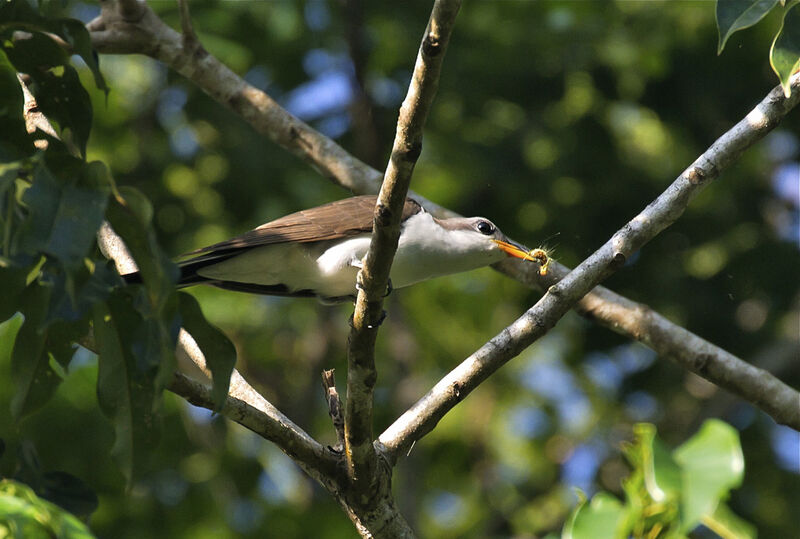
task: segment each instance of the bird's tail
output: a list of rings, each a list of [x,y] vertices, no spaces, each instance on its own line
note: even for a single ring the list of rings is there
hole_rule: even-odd
[[[214,280],[209,279],[198,274],[197,271],[211,262],[207,260],[192,259],[178,264],[180,274],[176,283],[176,288],[182,288],[203,283],[210,283]],[[141,284],[143,279],[139,271],[121,275],[123,281],[127,284]]]

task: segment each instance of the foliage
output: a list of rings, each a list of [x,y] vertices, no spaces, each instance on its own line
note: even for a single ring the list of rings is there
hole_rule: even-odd
[[[597,493],[590,502],[585,499],[574,509],[561,535],[567,539],[597,538],[601,533],[610,538],[637,537],[684,537],[701,523],[724,538],[755,538],[755,531],[752,526],[734,515],[724,503],[731,489],[741,485],[744,472],[744,461],[737,431],[723,422],[716,420],[707,420],[700,431],[671,453],[656,436],[656,427],[650,424],[639,424],[634,427],[635,440],[624,448],[625,456],[633,470],[631,474],[623,483],[626,500],[624,505],[608,493]]]
[[[79,48],[81,41],[50,21],[96,16],[96,4],[56,1],[0,18],[4,52],[0,57],[0,225],[0,370],[0,406],[13,408],[18,421],[0,413],[0,431],[12,447],[34,442],[44,466],[80,477],[101,499],[90,524],[100,537],[344,537],[353,531],[338,507],[277,450],[243,429],[162,393],[178,324],[208,329],[190,299],[172,292],[174,269],[167,257],[222,239],[289,212],[346,195],[260,136],[198,89],[144,57],[104,55],[99,62],[112,88],[108,95],[89,58],[66,57],[39,37],[43,28]],[[412,188],[464,214],[485,214],[512,237],[535,245],[547,237],[559,260],[573,265],[599,246],[774,84],[762,53],[798,8],[776,6],[749,32],[726,31],[727,54],[714,58],[714,13],[708,4],[466,2],[457,24]],[[587,504],[615,520],[626,466],[612,449],[641,421],[654,422],[666,444],[685,440],[707,417],[721,417],[739,429],[749,471],[726,505],[768,537],[787,537],[796,531],[790,509],[800,503],[795,465],[784,449],[795,439],[756,410],[623,339],[573,315],[458,406],[401,462],[394,480],[399,505],[423,537],[541,535],[561,529],[575,501],[570,488],[607,490]],[[655,308],[696,333],[796,385],[800,381],[790,368],[797,346],[797,207],[789,189],[797,169],[798,121],[793,118],[695,200],[680,222],[644,250],[608,286]],[[352,18],[337,1],[311,0],[305,3],[191,1],[193,23],[203,45],[241,75],[364,160],[382,168],[430,3],[361,3],[361,45],[350,48]],[[394,292],[379,343],[375,426],[380,431],[452,366],[515,318],[536,296],[487,269]],[[207,315],[236,344],[238,368],[284,412],[319,440],[335,443],[317,379],[321,368],[343,367],[349,309],[199,288],[189,291]],[[49,59],[28,73],[43,112],[55,122],[64,144],[41,132],[27,135],[21,113],[23,98],[15,73],[28,57],[10,49],[12,43]],[[91,239],[104,218],[124,237],[142,271],[144,285],[124,288]],[[362,72],[377,135],[366,141],[360,130],[349,76]],[[72,343],[93,320],[101,359]],[[229,366],[231,346],[209,332],[206,347]],[[162,18],[179,29],[176,3],[149,2]],[[7,451],[0,464],[6,478],[19,464],[18,452]],[[696,460],[690,451],[686,463],[667,453],[681,470]],[[17,45],[13,29],[35,36]],[[47,139],[47,151],[34,151],[33,140]]]
[[[38,497],[31,488],[21,483],[3,478],[0,482],[0,531],[4,536],[32,538],[87,539],[94,537],[86,525],[74,516],[55,505]]]
[[[794,9],[798,4],[797,0],[780,0],[782,17],[780,26],[775,34],[770,51],[770,64],[777,75],[786,95],[790,95],[789,80],[790,76],[800,68],[800,10]],[[735,32],[749,27],[759,22],[778,4],[778,0],[717,0],[716,13],[719,36],[718,54],[722,52],[729,37]]]
[[[45,17],[23,0],[0,4],[0,36],[4,54],[0,68],[5,100],[2,110],[4,126],[0,149],[3,162],[0,188],[3,240],[0,262],[0,291],[7,300],[1,317],[4,321],[17,311],[24,316],[9,357],[16,389],[10,408],[17,421],[38,409],[53,397],[75,353],[76,343],[85,341],[92,320],[99,357],[97,393],[100,407],[115,425],[116,442],[112,452],[125,476],[130,480],[157,437],[161,394],[175,367],[174,351],[183,313],[198,331],[198,340],[218,352],[230,344],[212,327],[204,322],[197,306],[189,299],[180,300],[174,289],[176,269],[154,239],[151,203],[132,187],[117,189],[105,164],[84,159],[92,118],[92,105],[69,56],[53,35],[67,43],[91,70],[98,89],[108,92],[83,22],[73,19]],[[99,252],[96,236],[105,219],[121,235],[141,270],[143,286],[120,288],[121,281],[113,265]],[[22,73],[41,113],[57,122],[63,141],[40,130],[29,134],[22,117],[22,91],[15,72]],[[233,364],[231,351],[225,356],[216,353],[211,364],[218,377],[214,393],[219,400],[225,394]],[[46,141],[47,150],[39,150],[36,141]],[[80,156],[70,149],[73,142]]]

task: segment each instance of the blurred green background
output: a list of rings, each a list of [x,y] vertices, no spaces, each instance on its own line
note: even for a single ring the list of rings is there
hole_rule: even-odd
[[[411,188],[462,215],[486,215],[510,236],[532,247],[546,245],[560,262],[575,266],[656,196],[716,138],[746,114],[777,83],[766,58],[778,21],[773,15],[754,28],[735,34],[718,58],[713,2],[587,2],[467,1],[460,12]],[[628,469],[618,449],[638,420],[656,423],[661,437],[673,447],[688,438],[707,417],[718,417],[740,429],[746,462],[745,485],[732,496],[731,508],[758,527],[762,537],[792,537],[798,532],[795,508],[800,506],[800,434],[635,343],[570,314],[548,335],[502,369],[446,417],[398,466],[394,481],[399,507],[422,537],[534,537],[558,530],[576,499],[571,487],[618,492]],[[101,498],[90,525],[100,537],[348,537],[356,533],[335,502],[274,447],[245,430],[167,393],[162,439],[145,474],[128,491],[109,457],[114,434],[95,404],[96,359],[80,350],[55,400],[16,427],[0,413],[0,431],[9,448],[0,462],[4,474],[13,470],[22,441],[34,443],[44,469],[66,471],[83,479]],[[797,386],[800,320],[798,195],[800,124],[796,110],[778,129],[743,156],[693,202],[684,216],[643,250],[606,284],[616,291],[647,304],[693,332]],[[140,56],[102,56],[100,66],[112,90],[108,98],[94,89],[95,121],[87,155],[108,163],[119,185],[135,185],[153,201],[162,246],[175,255],[226,238],[290,212],[349,195],[299,160],[271,143],[180,76]],[[382,170],[431,3],[314,0],[305,2],[191,1],[194,25],[204,46],[241,76],[363,160]],[[375,428],[379,433],[453,366],[533,305],[539,295],[487,268],[396,291],[388,300],[389,317],[379,336]],[[350,305],[327,307],[313,301],[253,296],[200,287],[192,289],[207,317],[236,342],[239,370],[278,407],[323,443],[335,443],[320,383],[320,370],[336,367],[342,392]],[[66,2],[65,14],[87,21],[100,12],[96,3]],[[179,27],[176,2],[148,2],[172,27]],[[7,365],[0,365],[0,408],[7,409],[11,391]]]

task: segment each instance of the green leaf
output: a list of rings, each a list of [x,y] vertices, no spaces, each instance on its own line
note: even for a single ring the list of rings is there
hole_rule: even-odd
[[[71,65],[64,65],[59,68],[31,73],[32,81],[29,88],[36,99],[40,109],[51,122],[55,121],[61,129],[62,138],[67,136],[66,128],[70,130],[71,135],[81,154],[85,156],[86,147],[90,132],[93,115],[93,111],[89,95],[83,87],[77,72]]]
[[[0,535],[11,537],[75,539],[89,539],[93,537],[88,527],[74,516],[55,505],[37,496],[31,488],[21,483],[11,480],[5,479],[0,481]]]
[[[650,496],[657,502],[664,502],[677,498],[681,487],[681,471],[671,456],[669,451],[656,436],[656,427],[650,424],[637,424],[634,428],[634,432],[637,438],[637,444],[640,448],[642,457],[642,469],[645,486]]]
[[[737,31],[747,28],[757,23],[774,7],[778,0],[717,0],[716,9],[716,20],[719,33],[718,54],[720,54],[730,36]]]
[[[178,268],[163,253],[157,242],[151,226],[152,208],[148,200],[137,190],[130,188],[120,191],[120,196],[113,198],[107,209],[106,216],[115,232],[123,239],[139,269],[143,282],[146,287],[154,311],[158,311],[175,292],[174,287],[178,277]]]
[[[48,17],[42,6],[43,2],[38,2],[41,11],[45,12],[45,16],[31,6],[29,2],[23,1],[8,1],[0,4],[0,21],[4,22],[0,37],[6,40],[13,36],[15,30],[21,30],[31,34],[36,33],[48,39],[51,44],[57,46],[64,54],[62,64],[51,63],[50,65],[64,65],[67,60],[66,52],[51,38],[43,32],[47,32],[57,35],[70,45],[72,52],[79,55],[84,61],[92,72],[97,87],[107,93],[108,89],[100,72],[96,54],[92,49],[90,36],[84,24],[76,19]],[[28,72],[27,68],[19,71]],[[40,62],[35,66],[42,66]],[[29,57],[32,62],[36,60]],[[20,60],[26,61],[27,57]]]
[[[11,412],[16,421],[43,405],[53,394],[61,381],[59,376],[50,368],[48,351],[45,346],[47,334],[44,324],[50,297],[51,289],[33,282],[22,295],[19,310],[25,315],[25,320],[17,335],[11,358],[12,375],[15,385],[15,393],[11,402]]]
[[[37,494],[53,503],[79,517],[88,518],[97,508],[99,504],[98,498],[94,491],[85,484],[82,480],[75,476],[64,472],[55,471],[42,473],[42,490]]]
[[[43,29],[18,21],[9,21],[0,28],[0,45],[10,61],[18,72],[25,73],[31,76],[34,80],[47,73],[53,68],[61,68],[69,64],[69,54],[49,36],[43,33]]]
[[[175,367],[174,349],[180,324],[177,314],[177,300],[167,303],[158,318],[149,316],[151,308],[142,289],[125,288],[115,291],[106,302],[95,304],[93,321],[99,357],[97,391],[101,409],[113,422],[115,430],[115,442],[111,453],[129,482],[144,463],[144,457],[150,453],[157,437],[158,415],[162,392]]]
[[[154,413],[156,398],[153,382],[154,374],[141,369],[131,351],[132,333],[142,326],[143,321],[130,304],[130,298],[118,292],[110,298],[106,304],[97,304],[94,308],[94,331],[99,354],[97,391],[100,406],[105,415],[111,419],[115,429],[115,440],[111,454],[129,483],[145,452],[154,444],[156,437],[156,417]]]
[[[109,90],[101,73],[99,67],[98,57],[91,45],[91,38],[85,26],[81,21],[74,19],[57,19],[55,20],[47,20],[45,24],[47,29],[61,37],[71,45],[73,52],[79,55],[87,65],[92,73],[96,87],[108,94]]]
[[[592,498],[590,503],[582,503],[575,509],[563,528],[562,539],[614,539],[627,537],[629,532],[626,525],[628,510],[622,503],[611,495],[606,493],[599,493]]]
[[[83,267],[76,271],[69,274],[61,273],[50,276],[53,287],[53,296],[51,302],[50,313],[46,322],[51,323],[59,321],[77,322],[85,318],[96,302],[105,300],[114,288],[120,286],[121,282],[112,261],[96,260],[88,267]]]
[[[218,411],[222,409],[228,392],[230,377],[236,361],[236,352],[235,348],[228,338],[218,329],[207,322],[202,313],[198,303],[194,297],[185,293],[179,293],[181,318],[183,326],[192,336],[204,354],[208,366],[212,373],[213,380],[212,397],[216,405],[215,409]]]
[[[105,166],[97,162],[84,164],[78,160],[73,160],[73,165],[76,161],[80,165],[74,167],[75,176],[69,181],[59,180],[45,164],[40,164],[35,171],[33,185],[23,194],[23,202],[29,209],[29,215],[21,227],[19,244],[22,251],[31,254],[42,252],[55,257],[69,270],[81,265],[95,243],[96,233],[102,223],[111,187]]]
[[[0,119],[3,127],[0,131],[0,162],[12,161],[30,155],[35,149],[30,141],[30,137],[27,132],[23,112],[24,99],[21,86],[17,77],[16,70],[11,64],[5,54],[0,53]],[[2,174],[8,174],[9,170],[5,170]]]
[[[0,320],[7,319],[19,310],[20,296],[26,291],[28,276],[33,269],[33,265],[22,266],[14,264],[9,264],[4,266],[0,263],[0,295],[4,300],[0,305]]]
[[[0,116],[5,120],[10,119],[23,120],[23,109],[24,101],[22,89],[16,74],[16,71],[10,63],[5,55],[0,54]]]
[[[702,521],[704,525],[723,539],[755,539],[757,535],[756,527],[744,520],[730,510],[730,508],[724,503],[719,503],[713,515],[705,516]]]
[[[744,471],[744,461],[738,433],[734,428],[721,421],[712,419],[705,422],[699,432],[674,451],[675,460],[681,465],[683,479],[682,498],[682,531],[690,531],[700,522],[702,517],[712,514],[720,501],[727,498],[729,491],[741,484]]]
[[[800,66],[800,10],[795,3],[784,14],[780,29],[773,42],[770,52],[770,64],[777,75],[784,90],[786,97],[790,96],[791,90],[789,82],[791,76]]]
[[[0,324],[0,365],[5,364],[10,361],[13,345],[19,330],[23,323],[24,319],[21,314],[16,314]]]

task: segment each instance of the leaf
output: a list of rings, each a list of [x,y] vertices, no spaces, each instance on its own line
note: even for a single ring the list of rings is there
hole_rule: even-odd
[[[143,464],[145,456],[151,452],[158,433],[158,412],[163,389],[174,371],[174,349],[180,324],[177,314],[177,301],[165,305],[158,318],[142,315],[150,311],[150,307],[142,289],[125,288],[115,291],[106,302],[95,304],[93,311],[94,329],[99,352],[97,392],[101,409],[113,422],[115,430],[115,442],[111,452],[125,477],[130,481]]]
[[[10,361],[13,345],[19,330],[23,323],[24,319],[21,314],[13,316],[0,324],[0,364],[5,364]]]
[[[152,215],[152,208],[148,200],[136,189],[120,190],[120,196],[113,198],[106,211],[106,216],[115,232],[123,239],[138,267],[149,296],[154,312],[159,310],[175,291],[174,287],[178,277],[178,268],[163,253],[156,240],[150,222]]]
[[[185,293],[179,293],[181,318],[183,326],[192,336],[204,354],[208,366],[212,373],[213,382],[212,395],[216,411],[222,410],[229,388],[230,377],[236,361],[236,352],[235,348],[228,338],[218,329],[206,321],[196,300],[193,296]]]
[[[643,475],[645,486],[652,499],[658,502],[664,502],[677,497],[681,487],[681,479],[680,470],[672,458],[670,453],[656,436],[656,427],[650,424],[637,424],[634,428],[634,432],[637,438],[636,442],[641,448]]]
[[[104,165],[97,162],[86,164],[73,158],[72,163],[73,181],[59,180],[43,162],[35,169],[33,185],[23,194],[23,202],[29,209],[28,217],[21,226],[19,243],[20,249],[29,254],[45,253],[58,259],[67,270],[73,270],[84,263],[84,259],[94,245],[97,231],[102,223],[111,187]]]
[[[53,471],[42,474],[42,489],[37,493],[42,497],[75,515],[82,518],[88,518],[97,508],[99,504],[98,498],[94,491],[90,488],[79,478],[65,472]]]
[[[601,492],[595,495],[589,503],[583,503],[576,507],[571,516],[567,521],[562,532],[562,539],[614,539],[627,537],[629,532],[626,528],[627,514],[628,510],[621,502],[609,494]]]
[[[86,525],[79,521],[76,517],[53,504],[37,496],[31,488],[16,481],[5,479],[0,481],[0,532],[7,536],[36,538],[43,537],[57,537],[61,539],[89,539],[94,537]]]
[[[19,297],[26,291],[28,276],[33,269],[33,265],[22,266],[15,264],[9,264],[5,266],[0,265],[0,297],[5,299],[0,305],[0,320],[6,320],[19,310],[18,307],[20,302]]]
[[[777,75],[786,97],[790,96],[791,90],[789,82],[791,76],[800,66],[800,10],[795,3],[784,14],[780,29],[773,42],[770,52],[770,64]]]
[[[41,11],[46,13],[42,6],[43,2],[39,2],[40,11],[35,10],[27,1],[11,1],[0,4],[0,20],[4,22],[4,30],[0,33],[0,37],[7,39],[12,36],[15,30],[22,30],[31,33],[35,32],[45,37],[53,44],[63,51],[52,38],[47,37],[43,32],[47,32],[57,35],[70,45],[73,52],[81,57],[92,72],[97,87],[107,93],[108,89],[100,72],[96,54],[92,49],[90,36],[84,24],[77,19],[59,18],[42,15]]]
[[[756,527],[744,520],[730,510],[730,509],[725,503],[719,503],[713,515],[705,516],[702,521],[704,525],[723,539],[755,539],[757,535]]]
[[[22,295],[19,310],[23,313],[25,320],[17,335],[11,357],[12,378],[15,384],[15,393],[11,402],[11,412],[14,419],[18,420],[41,406],[53,395],[61,380],[50,366],[48,353],[45,347],[47,334],[44,325],[51,289],[33,282]]]
[[[716,9],[716,20],[719,33],[718,54],[720,54],[730,36],[737,31],[747,28],[756,24],[774,7],[778,0],[717,0]]]
[[[131,352],[131,333],[141,326],[142,321],[130,304],[130,299],[118,292],[105,303],[94,306],[94,331],[99,354],[97,392],[100,406],[105,415],[111,419],[115,429],[115,441],[111,453],[129,483],[146,449],[153,444],[156,437],[155,396],[152,381],[153,376],[141,370]]]
[[[5,55],[0,54],[0,117],[4,117],[4,121],[10,119],[23,120],[23,111],[24,99],[22,89],[16,75],[16,71],[10,63]]]
[[[83,87],[77,72],[71,65],[64,65],[57,69],[29,73],[33,79],[29,87],[34,96],[41,111],[47,116],[50,121],[56,121],[61,129],[62,138],[67,136],[65,130],[69,129],[81,155],[84,157],[92,123],[93,111],[89,95]]]
[[[91,46],[91,38],[85,26],[81,21],[74,19],[46,20],[46,28],[50,31],[60,36],[71,45],[73,52],[79,55],[87,65],[92,73],[96,87],[108,95],[109,90],[99,68],[98,56]]]
[[[702,516],[711,515],[721,500],[726,498],[730,489],[741,486],[744,470],[744,461],[738,433],[734,428],[721,421],[712,419],[705,422],[698,433],[688,440],[674,451],[675,460],[681,465],[683,479],[682,498],[682,529],[687,532],[692,530],[701,520]]]

